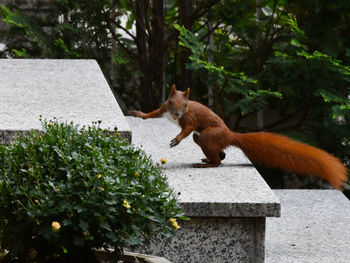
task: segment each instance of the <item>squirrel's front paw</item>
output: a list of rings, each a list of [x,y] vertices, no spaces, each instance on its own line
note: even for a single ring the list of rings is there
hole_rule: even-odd
[[[173,138],[175,139],[171,140],[170,145],[170,147],[173,147],[179,144],[180,142],[177,138]]]
[[[144,113],[140,111],[129,111],[129,113],[131,116],[143,118]]]

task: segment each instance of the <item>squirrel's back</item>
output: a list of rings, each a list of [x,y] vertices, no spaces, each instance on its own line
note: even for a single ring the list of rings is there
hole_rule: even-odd
[[[207,107],[200,103],[195,101],[188,101],[188,108],[186,113],[186,117],[188,121],[195,122],[195,126],[197,127],[196,131],[200,131],[208,127],[224,127],[228,129],[226,125],[222,119],[220,117]]]

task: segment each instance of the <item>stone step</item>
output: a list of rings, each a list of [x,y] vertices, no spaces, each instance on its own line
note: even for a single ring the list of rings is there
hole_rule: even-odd
[[[19,133],[25,133],[32,129],[41,130],[41,124],[39,120],[40,114],[44,119],[52,120],[54,117],[61,121],[72,121],[77,124],[84,125],[90,125],[98,120],[102,120],[101,127],[113,130],[116,125],[121,135],[130,139],[131,135],[129,126],[117,103],[109,86],[101,71],[99,66],[95,60],[19,59],[0,59],[0,103],[1,107],[0,116],[0,143],[9,143],[13,136]]]
[[[220,167],[201,169],[192,167],[192,163],[198,163],[204,156],[199,147],[195,144],[190,136],[182,141],[179,145],[173,148],[169,148],[169,142],[179,133],[180,129],[166,119],[152,119],[144,120],[127,116],[132,132],[132,143],[142,146],[146,153],[151,154],[154,161],[159,163],[161,158],[165,158],[168,162],[162,166],[167,177],[170,185],[178,195],[178,199],[190,221],[181,222],[181,226],[170,243],[159,239],[146,252],[164,257],[175,263],[218,262],[222,263],[229,262],[264,262],[265,217],[278,217],[280,212],[280,204],[275,195],[241,151],[233,148],[227,149],[226,158]]]
[[[281,218],[267,218],[266,225],[266,263],[298,263],[329,262],[346,263],[350,262],[350,202],[340,191],[334,190],[274,190],[274,192],[281,202]]]

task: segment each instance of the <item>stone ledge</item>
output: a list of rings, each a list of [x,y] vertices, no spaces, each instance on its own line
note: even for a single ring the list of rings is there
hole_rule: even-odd
[[[114,127],[118,127],[118,131],[123,136],[131,140],[131,134],[129,126],[116,101],[111,90],[98,65],[95,60],[18,59],[0,59],[0,103],[1,107],[0,116],[0,128],[2,131],[0,135],[0,143],[8,143],[17,132],[24,133],[30,130],[41,130],[41,124],[39,120],[40,114],[45,119],[50,120],[55,117],[60,121],[72,121],[76,124],[82,125],[91,125],[91,123],[102,119],[101,128],[108,128],[113,131]]]
[[[269,216],[278,217],[280,214],[280,206],[279,202],[265,182],[252,166],[232,166],[224,165],[223,167],[200,169],[196,168],[176,169],[171,169],[166,171],[169,183],[174,188],[176,192],[180,192],[179,200],[187,216],[192,217],[265,217]],[[228,155],[232,151],[227,151]]]
[[[226,150],[226,158],[220,167],[200,169],[192,168],[192,164],[199,161],[204,156],[200,148],[193,142],[191,137],[184,139],[177,147],[169,148],[169,142],[179,133],[180,129],[166,119],[154,119],[144,120],[127,116],[133,135],[133,144],[142,145],[146,153],[151,154],[154,161],[159,162],[161,158],[167,159],[167,163],[163,165],[170,185],[178,195],[179,203],[184,209],[185,215],[190,216],[190,221],[180,221],[180,227],[170,241],[157,236],[149,246],[140,251],[165,257],[175,263],[214,262],[226,263],[233,262],[253,262],[260,263],[264,262],[265,252],[265,225],[267,216],[280,216],[280,202],[249,161],[240,150],[232,148]]]
[[[280,204],[277,198],[249,161],[239,149],[229,148],[226,152],[226,158],[220,167],[200,169],[191,167],[191,164],[199,161],[203,156],[201,150],[192,140],[191,136],[183,140],[179,145],[174,148],[169,147],[169,141],[176,136],[180,129],[166,119],[160,119],[144,120],[132,117],[126,117],[129,123],[133,133],[133,143],[137,145],[143,145],[143,149],[157,162],[162,158],[166,158],[167,162],[164,167],[170,186],[179,194],[179,201],[184,209],[186,215],[190,217],[255,217],[280,216]]]
[[[224,217],[218,218],[212,217],[191,218],[189,221],[181,222],[181,228],[175,232],[175,236],[171,239],[156,237],[146,249],[141,253],[148,253],[164,257],[173,263],[192,263],[207,262],[221,263],[246,262],[263,263],[265,250],[264,244],[265,232],[265,217],[254,218]]]
[[[346,263],[350,262],[350,202],[340,191],[334,190],[274,190],[274,192],[281,202],[282,209],[280,218],[267,218],[266,225],[266,263],[293,263],[306,262],[310,263],[317,262],[329,262]]]

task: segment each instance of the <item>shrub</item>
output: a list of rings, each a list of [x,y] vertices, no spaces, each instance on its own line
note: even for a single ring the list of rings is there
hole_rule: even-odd
[[[169,237],[177,227],[176,219],[182,218],[183,214],[170,188],[159,164],[155,164],[143,151],[129,144],[117,133],[102,129],[96,124],[87,128],[65,123],[43,121],[43,133],[33,131],[29,135],[19,137],[10,145],[0,147],[0,246],[8,261],[15,258],[21,261],[50,262],[62,257],[64,261],[81,262],[93,262],[93,248],[103,248],[113,251],[114,260],[118,258],[124,247],[133,247],[149,241],[155,231]]]

